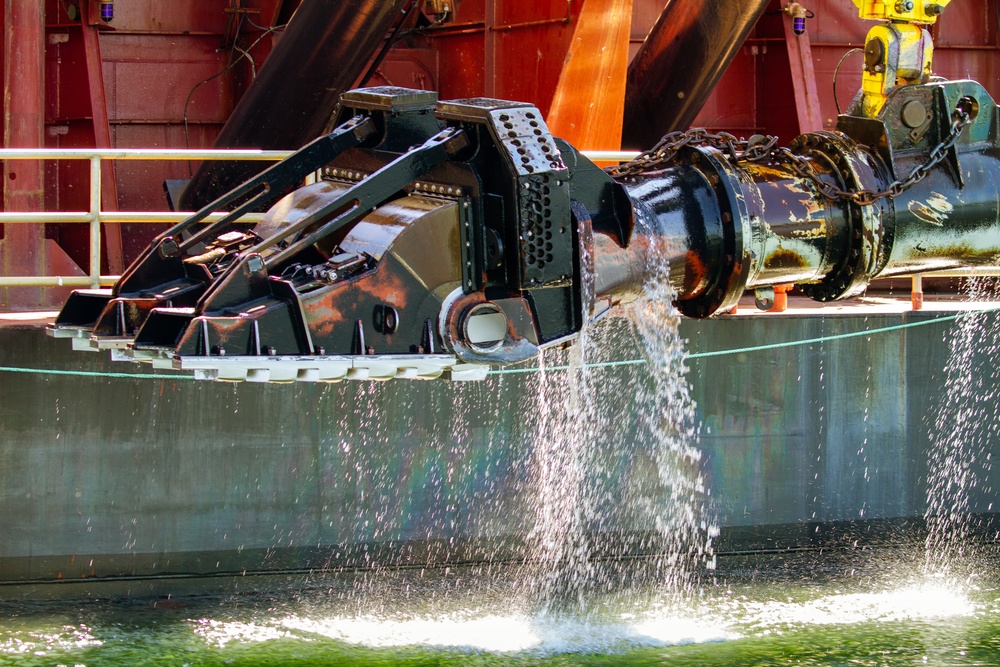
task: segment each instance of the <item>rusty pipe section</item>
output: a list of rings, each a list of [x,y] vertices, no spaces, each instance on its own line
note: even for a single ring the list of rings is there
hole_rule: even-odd
[[[660,137],[669,132],[688,128],[768,4],[768,0],[668,0],[659,18],[630,64],[627,75],[622,147],[639,149],[653,145]]]
[[[669,167],[621,179],[635,210],[635,230],[632,243],[624,249],[602,241],[595,246],[595,293],[622,301],[640,297],[648,270],[656,263],[678,293],[677,305],[685,315],[701,318],[730,309],[746,290],[775,284],[816,283],[835,270],[838,261],[850,251],[851,220],[847,205],[833,205],[823,200],[812,183],[782,166],[768,162],[733,163],[713,149],[691,148],[682,151]],[[802,155],[826,181],[836,182],[829,162],[822,155]]]
[[[293,15],[276,46],[226,123],[214,144],[216,148],[250,147],[271,150],[296,150],[323,133],[340,96],[355,84],[395,21],[400,19],[407,0],[303,0]],[[183,210],[197,210],[263,170],[260,163],[240,161],[205,162],[186,188],[181,201]]]
[[[746,290],[793,284],[815,300],[826,301],[859,295],[874,278],[962,267],[1000,266],[1000,150],[997,143],[997,108],[980,85],[968,81],[901,88],[891,99],[879,120],[842,116],[840,132],[815,132],[795,139],[786,154],[779,151],[762,160],[731,159],[715,148],[685,146],[664,166],[618,177],[635,210],[633,241],[625,247],[600,238],[594,241],[595,289],[598,298],[620,303],[642,297],[643,283],[654,268],[669,279],[677,294],[676,306],[687,316],[706,317],[729,310]],[[927,171],[923,179],[908,184],[897,197],[883,196],[863,206],[847,197],[832,199],[821,192],[822,187],[838,192],[882,191],[916,171]],[[949,151],[935,151],[951,130],[951,110],[963,105],[975,115]],[[918,135],[903,123],[903,108],[914,103],[930,111],[929,125]],[[946,156],[931,168],[925,168],[934,152]]]

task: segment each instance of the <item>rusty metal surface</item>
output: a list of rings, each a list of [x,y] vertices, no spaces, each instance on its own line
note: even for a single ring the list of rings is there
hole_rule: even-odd
[[[3,26],[5,46],[3,64],[4,94],[4,147],[36,148],[44,146],[45,116],[44,98],[45,82],[44,70],[45,56],[45,7],[37,2],[7,3]],[[0,261],[5,276],[39,275],[45,272],[47,260],[43,228],[32,225],[7,225],[0,250]],[[42,165],[36,161],[5,161],[3,167],[4,194],[3,204],[4,210],[27,211],[44,211],[44,177]],[[8,288],[1,291],[4,303],[13,308],[36,308],[47,305],[43,291],[38,288]]]
[[[415,44],[432,49],[439,54],[439,91],[443,99],[483,96],[522,100],[532,103],[547,114],[573,33],[574,23],[583,3],[578,0],[545,0],[529,3],[512,0],[464,0],[460,3],[451,3],[452,13],[449,20],[439,26],[430,27],[415,35]]]
[[[351,345],[358,327],[363,330],[365,346],[362,354],[401,353],[427,353],[440,347],[437,337],[437,320],[441,304],[446,296],[460,284],[462,280],[458,202],[412,195],[385,205],[356,226],[340,245],[342,251],[370,254],[381,258],[372,275],[322,287],[302,295],[304,313],[314,344],[333,354],[355,354],[359,351]],[[386,316],[390,308],[394,322],[386,326]],[[432,340],[427,340],[428,320],[431,324]]]
[[[45,90],[46,120],[45,148],[111,148],[111,143],[99,35],[96,27],[77,22],[69,22],[61,5],[48,3],[46,19],[46,65]],[[46,209],[61,211],[81,211],[90,209],[89,194],[90,165],[82,161],[60,161],[46,163],[45,190]],[[47,236],[57,241],[79,268],[90,269],[89,230],[83,225],[46,225]],[[103,225],[102,273],[120,274],[124,267],[120,225]],[[103,166],[102,210],[118,211],[118,196],[113,163],[107,161]]]

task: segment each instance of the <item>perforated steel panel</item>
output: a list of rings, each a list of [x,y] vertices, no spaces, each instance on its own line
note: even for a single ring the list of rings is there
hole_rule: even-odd
[[[533,107],[520,107],[491,111],[490,116],[500,145],[510,158],[517,178],[518,190],[518,210],[519,270],[523,287],[542,287],[569,284],[573,275],[573,244],[569,201],[568,172],[556,147],[555,142],[537,109]]]

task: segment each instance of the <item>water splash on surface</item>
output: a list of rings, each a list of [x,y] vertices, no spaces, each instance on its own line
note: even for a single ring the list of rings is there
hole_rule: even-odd
[[[443,651],[480,655],[486,654],[531,657],[562,655],[622,654],[641,648],[738,641],[839,626],[838,636],[847,638],[854,632],[846,628],[889,623],[917,628],[946,621],[997,614],[989,605],[951,587],[898,573],[861,586],[851,576],[808,586],[756,582],[716,586],[680,602],[668,596],[652,597],[645,602],[627,601],[612,595],[594,595],[588,614],[539,614],[509,610],[503,598],[492,598],[468,589],[432,611],[423,603],[405,604],[384,613],[350,613],[328,602],[270,609],[265,613],[187,619],[188,628],[211,648],[263,643],[286,639],[301,642],[336,642],[368,649],[418,648],[425,652]],[[904,579],[901,587],[881,585]]]
[[[976,544],[970,538],[974,529],[971,512],[992,510],[992,505],[981,507],[980,499],[990,495],[992,490],[979,488],[980,480],[986,479],[991,462],[990,446],[1000,435],[997,419],[998,399],[996,392],[997,371],[994,360],[1000,344],[1000,321],[991,312],[971,312],[958,320],[949,343],[950,352],[945,369],[945,393],[950,400],[939,405],[929,424],[930,446],[928,457],[927,506],[924,516],[928,529],[926,543],[924,572],[930,576],[952,579],[972,574],[958,570],[968,570],[975,559],[970,551]],[[969,299],[974,302],[1000,300],[1000,289],[993,281],[977,278],[968,280]]]
[[[751,635],[769,633],[777,629],[827,625],[847,625],[871,622],[886,622],[944,618],[971,615],[976,609],[966,595],[949,587],[938,584],[921,583],[901,588],[875,592],[833,593],[802,601],[769,601],[737,600],[730,612],[731,623],[740,626],[744,634]]]

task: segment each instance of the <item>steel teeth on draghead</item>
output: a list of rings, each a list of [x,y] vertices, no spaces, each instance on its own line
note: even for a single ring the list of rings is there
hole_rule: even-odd
[[[73,351],[92,351],[97,349],[91,345],[89,338],[98,319],[106,306],[113,299],[113,291],[109,289],[80,289],[73,292],[52,326],[46,328],[46,333],[51,337],[71,340]]]
[[[463,363],[451,355],[392,355],[344,356],[331,355],[327,356],[233,356],[229,357],[213,356],[173,356],[171,367],[176,370],[193,371],[195,379],[237,382],[337,382],[345,380],[434,379],[443,378],[455,381],[483,380],[489,372],[489,366]],[[163,361],[163,356],[154,360],[154,367]]]

